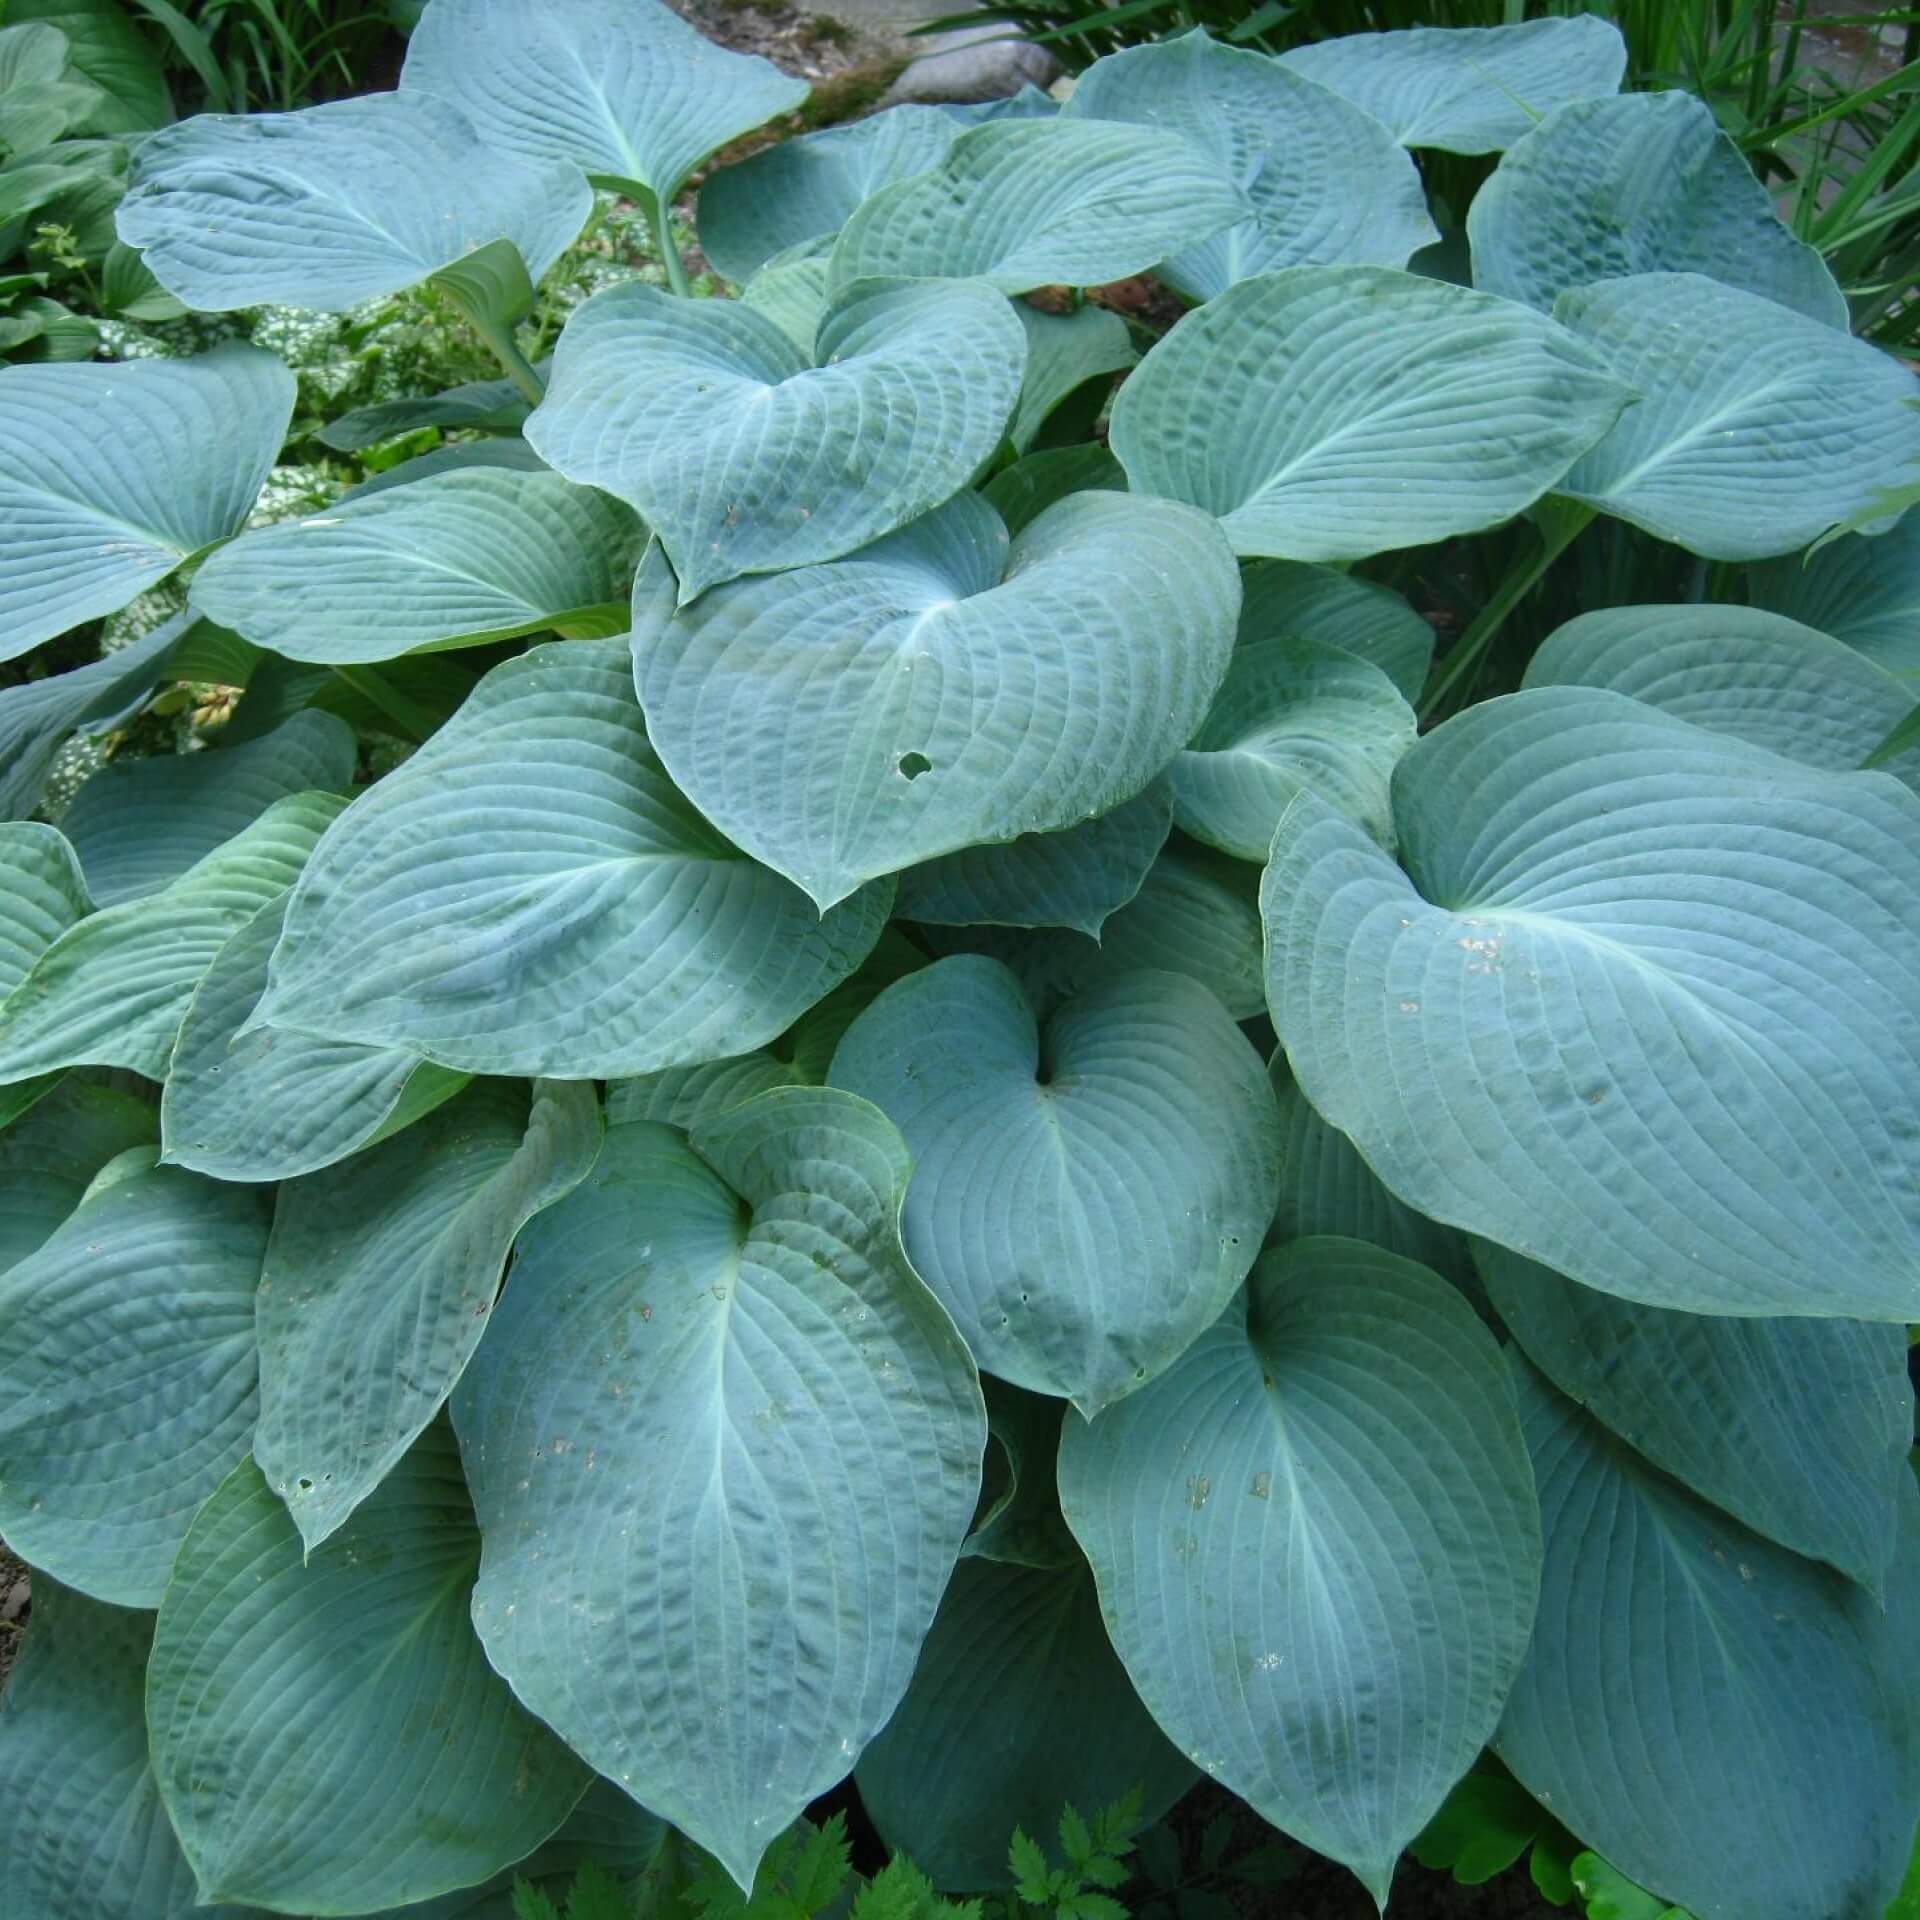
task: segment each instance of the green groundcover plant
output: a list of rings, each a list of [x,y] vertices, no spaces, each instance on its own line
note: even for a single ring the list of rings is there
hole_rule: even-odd
[[[185,610],[130,645],[0,692],[0,1532],[35,1569],[35,1623],[0,1715],[0,1915],[7,1920],[511,1912],[513,1879],[635,1878],[681,1833],[743,1890],[804,1809],[847,1777],[902,1867],[887,1902],[1040,1885],[1006,1840],[1135,1791],[1150,1823],[1204,1773],[1385,1898],[1396,1861],[1484,1759],[1622,1876],[1705,1920],[1878,1920],[1899,1884],[1920,1806],[1920,1523],[1903,1323],[1920,1316],[1920,807],[1920,521],[1881,512],[1920,454],[1914,374],[1850,334],[1846,300],[1694,99],[1619,92],[1621,42],[1598,20],[1337,40],[1277,58],[1192,35],[1097,62],[1067,101],[895,110],[723,166],[700,189],[700,244],[737,301],[621,284],[581,305],[539,366],[516,328],[605,190],[660,233],[693,173],[804,90],[640,0],[431,0],[396,91],[276,116],[191,118],[138,141],[117,234],[188,308],[345,307],[428,285],[494,350],[502,378],[384,411],[381,431],[477,430],[292,519],[246,527],[295,403],[287,368],[241,342],[186,359],[0,369],[0,650],[25,657],[180,575]],[[200,750],[106,764],[52,823],[37,816],[62,744],[207,681],[246,690]],[[1498,154],[1466,217],[1469,256],[1433,251],[1423,157]],[[1435,668],[1433,627],[1389,583],[1471,578],[1490,553],[1500,578]],[[1532,633],[1550,579],[1652,583]],[[1078,294],[1146,273],[1174,317],[1156,332]]]

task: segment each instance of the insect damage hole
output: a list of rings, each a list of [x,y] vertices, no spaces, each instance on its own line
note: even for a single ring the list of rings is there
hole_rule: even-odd
[[[897,765],[897,771],[906,779],[911,781],[932,770],[933,762],[923,754],[917,751],[910,751],[900,756]]]

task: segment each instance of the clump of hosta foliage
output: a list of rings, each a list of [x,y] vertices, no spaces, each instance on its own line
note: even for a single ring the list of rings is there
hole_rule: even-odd
[[[126,648],[1,694],[0,1532],[35,1567],[35,1624],[0,1717],[0,1914],[11,1920],[508,1911],[513,1879],[644,1878],[678,1830],[743,1888],[805,1807],[850,1775],[877,1831],[946,1894],[1008,1889],[1007,1835],[1137,1790],[1151,1821],[1204,1773],[1385,1897],[1396,1860],[1488,1750],[1581,1844],[1702,1920],[1878,1920],[1920,1812],[1920,1530],[1902,1324],[1920,1311],[1920,802],[1898,745],[1920,671],[1920,524],[1872,520],[1920,451],[1915,376],[1848,334],[1844,294],[1691,98],[1622,94],[1614,30],[1591,19],[1330,42],[1278,60],[1191,36],[1100,60],[1067,101],[896,110],[720,168],[699,191],[700,243],[738,300],[622,284],[580,306],[540,367],[517,325],[606,188],[663,233],[691,174],[803,90],[642,0],[431,0],[398,91],[277,117],[192,119],[139,143],[118,234],[193,309],[344,308],[425,283],[499,356],[502,378],[384,413],[376,431],[474,430],[300,517],[241,532],[290,423],[294,379],[267,351],[0,371],[0,638],[20,656],[183,574],[187,612]],[[205,681],[246,689],[204,750],[105,766],[53,826],[33,817],[61,741]],[[1076,293],[1148,272],[1187,310],[1158,336]],[[1448,650],[1396,586],[1466,603]]]

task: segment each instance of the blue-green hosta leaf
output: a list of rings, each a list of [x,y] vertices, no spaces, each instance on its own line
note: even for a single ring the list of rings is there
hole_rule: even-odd
[[[1071,928],[1096,939],[1108,918],[1134,898],[1157,859],[1171,826],[1173,802],[1167,781],[1156,780],[1138,796],[1083,826],[1047,834],[1029,834],[1008,843],[967,848],[901,873],[896,908],[901,917],[931,924]]]
[[[456,1394],[455,1415],[486,1546],[473,1616],[492,1660],[521,1696],[601,1771],[712,1851],[744,1886],[765,1849],[811,1799],[840,1778],[897,1706],[974,1510],[986,1426],[974,1366],[949,1320],[906,1263],[897,1226],[909,1161],[897,1134],[866,1104],[824,1089],[774,1091],[683,1134],[648,1122],[613,1128],[595,1173],[525,1235],[494,1326]],[[645,1634],[623,1634],[618,1622],[644,1618]]]
[[[0,1007],[0,1085],[75,1063],[122,1067],[156,1080],[164,1080],[176,1033],[195,985],[227,939],[271,898],[290,885],[342,803],[336,795],[302,794],[277,802],[247,829],[157,893],[94,913],[57,938]]]
[[[1339,648],[1378,667],[1409,703],[1418,701],[1427,678],[1434,645],[1434,628],[1394,591],[1333,568],[1270,559],[1244,567],[1240,642],[1293,639]]]
[[[345,452],[358,451],[395,436],[429,426],[501,434],[516,434],[530,410],[530,403],[513,380],[503,378],[462,383],[433,394],[379,402],[347,411],[318,428],[314,437],[330,448]],[[544,377],[548,366],[544,363],[535,369]]]
[[[120,238],[143,251],[146,264],[165,288],[198,311],[224,311],[271,303],[335,312],[411,287],[496,241],[510,240],[536,283],[579,232],[591,211],[592,193],[583,177],[565,161],[533,162],[507,151],[496,124],[478,130],[460,111],[438,99],[380,92],[276,115],[200,116],[164,129],[141,144],[117,221]]]
[[[1238,554],[1340,561],[1474,531],[1510,518],[1543,494],[1612,427],[1630,396],[1592,349],[1544,316],[1492,296],[1388,269],[1299,267],[1241,282],[1181,322],[1152,349],[1114,403],[1111,443],[1136,491],[1188,501],[1219,517]]]
[[[774,1045],[731,1058],[608,1082],[606,1108],[607,1125],[639,1120],[657,1121],[687,1131],[758,1094],[782,1086],[818,1086],[825,1082],[834,1050],[854,1018],[894,981],[927,964],[928,956],[896,927],[889,927],[859,969],[807,1012]]]
[[[1014,447],[1022,452],[1033,445],[1053,411],[1089,381],[1129,368],[1136,359],[1127,325],[1116,312],[1086,304],[1064,314],[1046,313],[1020,301],[1013,308],[1027,336],[1025,372],[1009,432]]]
[[[1847,1320],[1725,1318],[1638,1305],[1584,1287],[1487,1241],[1479,1241],[1474,1255],[1494,1306],[1527,1357],[1561,1390],[1684,1486],[1779,1544],[1831,1564],[1876,1592],[1881,1591],[1899,1536],[1900,1497],[1915,1423],[1905,1328]]]
[[[1049,93],[1027,82],[1014,95],[984,101],[944,103],[937,109],[962,127],[970,127],[1004,119],[1051,118],[1059,113],[1059,106]]]
[[[1417,1262],[1457,1281],[1473,1274],[1468,1244],[1461,1234],[1418,1213],[1397,1199],[1363,1160],[1351,1141],[1323,1120],[1306,1099],[1287,1067],[1284,1054],[1276,1052],[1269,1069],[1283,1126],[1279,1200],[1268,1236],[1270,1245],[1326,1235],[1362,1241]]]
[[[1148,1710],[1197,1764],[1277,1825],[1353,1869],[1382,1905],[1395,1862],[1490,1736],[1527,1645],[1540,1573],[1540,1526],[1510,1381],[1499,1349],[1456,1289],[1415,1263],[1357,1242],[1317,1238],[1264,1255],[1239,1301],[1164,1378],[1089,1426],[1068,1421],[1059,1460],[1061,1503],[1096,1573],[1106,1625]]]
[[[1102,444],[1081,443],[1031,452],[1000,471],[978,489],[1000,515],[1010,535],[1017,534],[1049,508],[1074,493],[1089,491],[1127,491],[1123,469]]]
[[[445,1401],[480,1341],[514,1237],[530,1218],[578,1185],[592,1165],[601,1140],[597,1097],[590,1083],[484,1081],[467,1088],[400,1135],[343,1164],[307,1176],[283,1189],[258,1289],[261,1407],[254,1456],[310,1550],[337,1532],[390,1474]]]
[[[1014,971],[1042,1016],[1061,1003],[1125,973],[1145,969],[1185,974],[1203,984],[1237,1021],[1252,1018],[1264,1009],[1258,870],[1175,836],[1162,851],[1133,897],[1103,924],[1098,939],[1067,929],[1025,932],[986,926],[952,933],[936,928],[933,936],[942,951],[972,951],[999,959]]]
[[[125,134],[161,126],[174,116],[164,68],[154,57],[154,47],[116,0],[10,0],[5,14],[9,23],[44,22],[53,25],[67,37],[72,68],[99,88],[99,98],[81,131],[103,134]]]
[[[870,879],[973,845],[1068,828],[1108,812],[1141,791],[1198,726],[1226,670],[1240,590],[1228,545],[1204,516],[1169,502],[1092,492],[1060,502],[1010,542],[994,510],[969,493],[848,559],[779,576],[733,582],[674,612],[672,576],[650,556],[635,590],[634,674],[654,745],[679,786],[714,825],[829,908]]]
[[[1556,302],[1555,315],[1643,396],[1565,478],[1559,491],[1709,558],[1748,561],[1798,548],[1909,476],[1920,451],[1920,381],[1889,354],[1768,299],[1692,273],[1651,273],[1575,289]]]
[[[256,1466],[243,1462],[202,1508],[186,1538],[159,1613],[147,1679],[147,1722],[161,1795],[206,1899],[248,1899],[281,1911],[364,1912],[474,1884],[523,1857],[558,1827],[587,1787],[589,1771],[517,1703],[488,1663],[467,1614],[481,1546],[453,1437],[443,1421],[428,1430],[340,1537],[310,1552]]]
[[[719,1058],[764,1044],[857,967],[879,936],[891,903],[890,886],[867,889],[824,918],[799,890],[730,846],[677,792],[651,749],[634,695],[625,640],[550,643],[492,670],[452,722],[360,799],[326,840],[295,897],[256,1020],[379,1047],[402,1047],[461,1071],[607,1078]]]
[[[199,1506],[246,1455],[258,1407],[253,1303],[272,1214],[270,1195],[149,1164],[92,1192],[41,1247],[0,1276],[0,1525],[13,1548],[37,1567],[101,1600],[128,1607],[158,1606],[179,1546]]]
[[[989,1436],[1005,1470],[991,1505],[977,1515],[961,1556],[1048,1570],[1083,1566],[1083,1558],[1059,1510],[1056,1483],[1056,1460],[1065,1408],[1060,1400],[1028,1392],[989,1375],[982,1382],[988,1412]]]
[[[1015,975],[984,956],[954,955],[899,982],[854,1021],[834,1057],[830,1081],[875,1102],[902,1131],[916,1164],[902,1225],[908,1252],[987,1370],[1031,1390],[1069,1398],[1089,1418],[1167,1368],[1220,1314],[1252,1264],[1273,1209],[1280,1137],[1272,1093],[1256,1055],[1215,998],[1184,975],[1129,973],[1079,996],[1042,1023]]]
[[[1912,1651],[1920,1626],[1920,1499],[1910,1481],[1901,1487],[1898,1562],[1888,1583],[1889,1607],[1831,1570],[1776,1547],[1650,1468],[1522,1365],[1520,1399],[1544,1520],[1547,1562],[1531,1653],[1506,1709],[1495,1749],[1530,1792],[1626,1873],[1705,1920],[1879,1920],[1902,1878],[1920,1795],[1919,1711]],[[1844,1809],[1843,1817],[1807,1819],[1809,1806]]]
[[[1886,775],[1822,773],[1599,689],[1541,688],[1474,706],[1416,744],[1394,775],[1403,873],[1354,826],[1308,794],[1297,798],[1277,834],[1263,889],[1270,1009],[1301,1089],[1405,1202],[1621,1297],[1693,1311],[1912,1319],[1920,1308],[1920,1195],[1910,1178],[1920,1044],[1920,799]]]
[[[1617,608],[1578,617],[1554,632],[1532,657],[1523,685],[1585,685],[1611,688],[1709,729],[1728,733],[1808,765],[1839,771],[1857,769],[1913,706],[1914,691],[1853,649],[1792,619],[1755,608],[1694,603]],[[1913,785],[1920,776],[1920,755],[1906,755],[1887,768]]]
[[[116,611],[199,550],[234,533],[242,525],[286,432],[295,396],[294,378],[276,357],[249,346],[229,343],[194,359],[105,364],[12,366],[0,370],[0,658],[11,658],[83,621]]]
[[[105,766],[82,785],[60,823],[83,864],[93,899],[106,908],[157,893],[246,829],[277,801],[305,792],[345,795],[353,780],[357,748],[352,728],[334,714],[302,710],[265,735],[226,750],[154,756]]]
[[[1389,783],[1394,765],[1416,738],[1416,716],[1385,674],[1370,663],[1333,646],[1279,636],[1239,643],[1228,676],[1205,721],[1169,769],[1176,825],[1192,837],[1239,858],[1264,863],[1276,826],[1291,795],[1305,786],[1351,817],[1386,846],[1393,842]]]
[[[855,1774],[863,1805],[887,1844],[903,1851],[940,1887],[1004,1891],[1012,1881],[1004,1837],[1016,1829],[1050,1835],[1063,1805],[1101,1807],[1137,1791],[1142,1821],[1155,1822],[1195,1781],[1195,1768],[1154,1725],[1108,1642],[1093,1581],[1076,1553],[1073,1565],[1049,1571],[973,1558],[960,1564],[941,1604],[900,1708],[862,1757]]]
[[[149,1767],[143,1681],[153,1632],[153,1616],[97,1602],[36,1573],[31,1628],[0,1704],[0,1787],[8,1812],[0,1827],[0,1920],[246,1920],[232,1908],[200,1908],[193,1875],[177,1844]]]
[[[467,1077],[432,1065],[406,1050],[336,1042],[268,1026],[242,1031],[266,985],[271,954],[282,932],[290,896],[282,893],[232,935],[201,978],[179,1030],[160,1106],[165,1160],[226,1181],[276,1181],[318,1171],[411,1123],[459,1091]]]
[[[22,819],[37,809],[59,750],[74,732],[111,719],[140,701],[162,676],[175,646],[193,622],[193,615],[183,613],[123,648],[72,670],[0,689],[0,820]]]
[[[1385,123],[1405,145],[1472,154],[1496,152],[1512,144],[1565,102],[1617,92],[1625,73],[1627,48],[1616,26],[1585,14],[1490,28],[1432,29],[1357,34],[1306,44],[1279,57],[1282,65],[1344,95]]]
[[[530,1855],[489,1880],[430,1901],[384,1911],[376,1920],[524,1920],[524,1909],[515,1905],[514,1889],[521,1880],[547,1896],[562,1913],[580,1869],[590,1863],[612,1877],[637,1903],[658,1897],[674,1884],[675,1850],[686,1846],[673,1829],[641,1808],[611,1782],[597,1777],[564,1823]],[[635,1904],[633,1912],[658,1911]]]
[[[369,476],[340,496],[340,505],[445,473],[479,468],[531,474],[551,472],[544,461],[518,436],[499,435],[439,447]]]
[[[803,357],[809,357],[829,301],[830,242],[809,242],[783,252],[761,268],[741,291],[742,303],[772,321],[796,345]]]
[[[59,830],[39,823],[21,822],[0,825],[0,1005],[57,939],[94,910],[76,852]]]
[[[985,284],[886,284],[849,287],[830,305],[808,357],[774,323],[740,302],[687,300],[635,282],[600,293],[577,312],[561,336],[549,396],[527,421],[527,439],[559,472],[617,495],[644,514],[673,563],[683,603],[717,581],[831,561],[925,513],[956,493],[998,445],[1018,396],[1025,353],[1024,333],[1005,300]]]
[[[1167,41],[1123,50],[1097,61],[1076,82],[1065,116],[1134,123],[1179,133],[1195,145],[1247,196],[1254,216],[1170,256],[1158,277],[1195,300],[1209,300],[1237,281],[1274,268],[1351,262],[1401,268],[1415,251],[1438,239],[1416,166],[1392,133],[1372,115],[1263,54],[1215,42],[1201,29]]]
[[[558,627],[622,631],[644,532],[622,504],[552,473],[480,467],[441,474],[248,533],[213,555],[194,578],[193,603],[211,618],[288,658],[325,663],[378,662],[417,650],[473,646]]]
[[[1907,677],[1920,675],[1920,511],[1908,511],[1890,531],[1874,536],[1850,533],[1809,556],[1793,553],[1752,567],[1748,575],[1753,603],[1800,621],[1851,646],[1888,671]]]
[[[132,1149],[152,1143],[156,1137],[154,1109],[125,1093],[68,1075],[36,1100],[29,1111],[0,1130],[0,1275],[40,1247],[75,1209],[101,1166]]]
[[[65,35],[52,25],[32,21],[0,27],[0,156],[24,156],[51,145],[69,131],[77,131],[100,102],[99,90],[69,70],[69,44]]]
[[[1012,295],[1046,285],[1096,286],[1154,267],[1166,255],[1250,216],[1252,206],[1207,157],[1178,135],[1116,123],[1058,119],[1001,120],[963,132],[936,167],[883,189],[864,202],[843,228],[833,254],[832,277],[837,286],[876,275],[980,277]]]
[[[852,122],[774,144],[738,164],[717,170],[699,188],[698,229],[702,252],[727,279],[744,283],[777,255],[808,242],[834,237],[861,203],[881,189],[939,164],[965,127],[940,107],[906,104]]]
[[[1845,297],[1817,250],[1798,239],[1778,220],[1771,196],[1703,100],[1675,91],[1596,98],[1569,104],[1515,144],[1474,198],[1466,216],[1476,286],[1551,312],[1560,293],[1599,281],[1650,272],[1694,272],[1767,297],[1813,319],[1845,331],[1850,323]]]
[[[519,0],[435,0],[411,38],[401,83],[403,94],[438,94],[464,108],[502,150],[538,161],[565,161],[597,179],[636,186],[670,201],[688,174],[715,149],[805,101],[810,88],[758,57],[729,51],[707,39],[657,0],[581,0],[530,9]]]

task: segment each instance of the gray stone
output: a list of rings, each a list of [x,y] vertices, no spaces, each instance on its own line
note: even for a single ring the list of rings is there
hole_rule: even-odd
[[[1049,51],[1020,39],[970,37],[960,44],[943,46],[912,61],[891,85],[881,105],[976,103],[1014,96],[1028,83],[1044,90],[1063,73],[1061,65]]]

